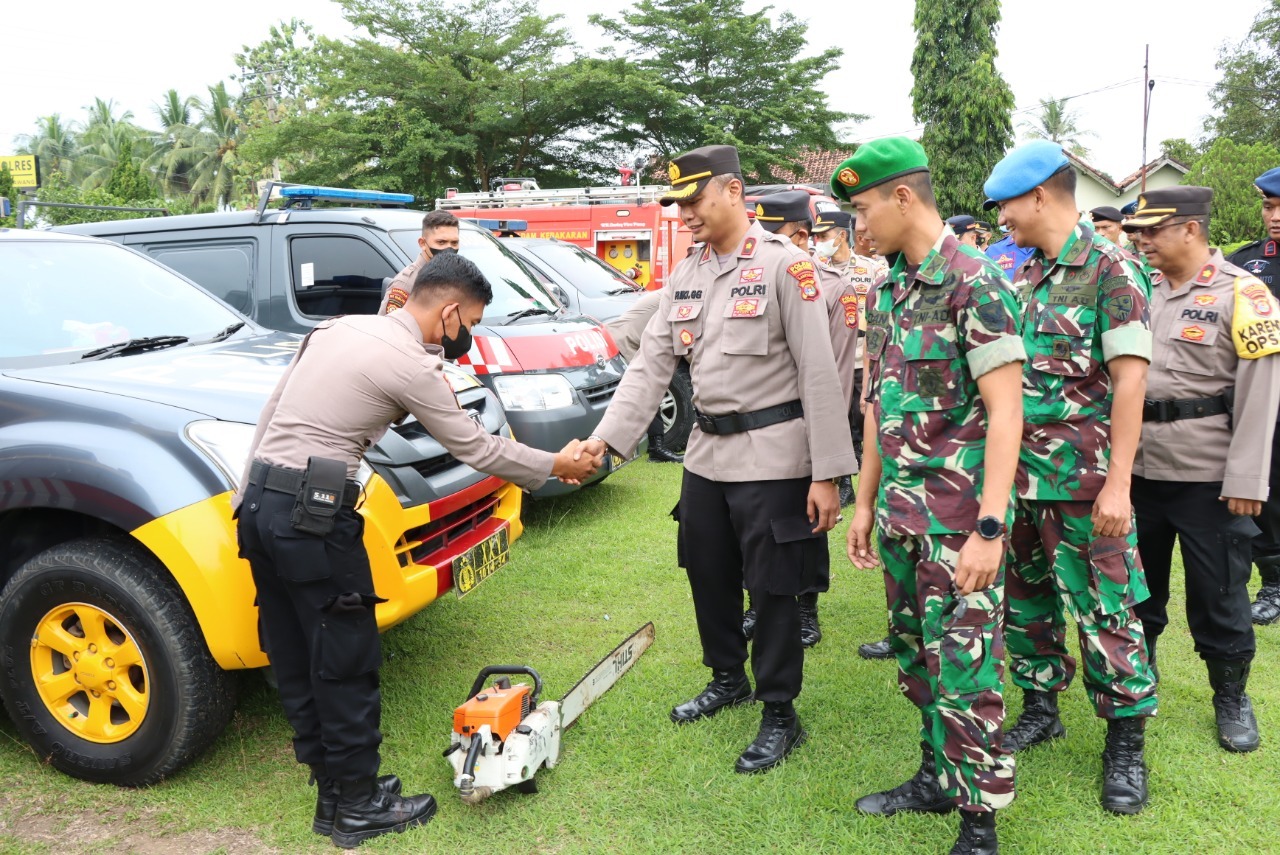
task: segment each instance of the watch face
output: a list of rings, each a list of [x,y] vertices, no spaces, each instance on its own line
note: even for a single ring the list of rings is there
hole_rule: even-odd
[[[977,526],[979,534],[985,538],[989,539],[993,539],[999,536],[1002,532],[1003,526],[997,518],[988,516],[980,519]]]

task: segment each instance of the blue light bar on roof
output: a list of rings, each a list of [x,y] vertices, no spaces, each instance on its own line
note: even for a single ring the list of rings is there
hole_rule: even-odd
[[[309,199],[315,201],[340,202],[358,202],[388,205],[389,204],[406,205],[415,202],[415,195],[366,190],[300,185],[282,187],[279,194],[286,199]]]
[[[494,231],[507,231],[522,232],[528,229],[528,220],[504,219],[463,218],[487,230]]]

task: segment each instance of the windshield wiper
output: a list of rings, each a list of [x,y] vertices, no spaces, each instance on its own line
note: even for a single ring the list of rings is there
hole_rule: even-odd
[[[530,316],[543,315],[554,316],[558,312],[539,306],[525,309],[507,315],[507,322]]]
[[[642,289],[634,285],[629,285],[609,290],[605,292],[606,296],[612,296],[636,292],[642,290]]]
[[[207,343],[218,342],[225,340],[246,326],[245,322],[237,322],[228,326],[209,339]]]
[[[189,337],[177,335],[164,335],[139,338],[113,344],[87,351],[81,355],[80,360],[90,360],[103,359],[128,353],[176,346],[187,342]]]

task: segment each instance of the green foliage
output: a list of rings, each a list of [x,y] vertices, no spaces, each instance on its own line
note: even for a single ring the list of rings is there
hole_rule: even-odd
[[[1057,142],[1077,157],[1086,158],[1089,154],[1089,149],[1083,145],[1080,138],[1095,135],[1091,132],[1079,129],[1079,115],[1067,107],[1068,99],[1054,99],[1051,95],[1040,102],[1040,110],[1034,120],[1024,121],[1021,126],[1027,139],[1043,139]]]
[[[1214,191],[1210,229],[1210,242],[1219,246],[1262,236],[1261,197],[1253,183],[1257,177],[1280,162],[1280,149],[1265,143],[1239,143],[1221,136],[1214,142],[1183,179],[1182,184],[1211,187]]]
[[[1000,19],[1000,0],[971,0],[961,12],[954,3],[940,0],[916,0],[914,24],[918,37],[911,64],[914,81],[912,93],[915,120],[925,125],[921,142],[929,156],[933,183],[943,216],[965,213],[981,216],[982,185],[1013,140],[1011,116],[1014,105],[1013,93],[994,65],[997,54],[995,35]]]
[[[86,190],[68,180],[61,172],[51,172],[37,193],[37,201],[104,206],[149,207],[165,207],[164,199],[138,199],[128,200],[114,194],[104,187],[100,187]],[[142,212],[114,211],[100,208],[90,209],[71,209],[36,207],[27,212],[29,220],[38,219],[41,223],[51,226],[140,218],[156,215]]]
[[[603,122],[610,129],[603,139],[666,158],[703,144],[736,144],[745,173],[762,181],[776,180],[779,170],[793,169],[805,148],[833,148],[838,144],[833,125],[849,120],[866,118],[832,110],[818,84],[844,53],[833,47],[816,56],[801,57],[807,46],[807,25],[786,11],[771,19],[772,6],[748,13],[743,0],[640,0],[616,18],[596,14],[589,19],[617,43],[595,67],[614,78],[614,108]]]
[[[1203,153],[1203,147],[1184,138],[1172,138],[1161,141],[1161,151],[1163,155],[1178,161],[1187,166],[1193,165]]]
[[[113,169],[104,189],[109,194],[128,203],[154,198],[155,194],[149,180],[142,172],[133,155],[133,143],[125,139],[119,153],[119,160]]]
[[[1238,143],[1263,143],[1280,146],[1280,89],[1276,86],[1280,78],[1280,0],[1266,0],[1244,40],[1234,45],[1224,45],[1220,50],[1216,67],[1223,73],[1220,81],[1210,94],[1218,113],[1207,120],[1205,130],[1211,136],[1229,137]]]
[[[13,213],[6,217],[0,216],[0,228],[10,228],[16,226],[16,210],[20,197],[14,184],[12,175],[7,165],[0,165],[0,197],[9,199],[13,207]]]

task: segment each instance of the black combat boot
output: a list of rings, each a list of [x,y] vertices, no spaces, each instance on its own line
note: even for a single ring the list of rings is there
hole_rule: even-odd
[[[1219,743],[1225,749],[1232,752],[1249,752],[1257,749],[1261,740],[1251,701],[1245,691],[1251,663],[1206,660],[1210,682],[1214,691],[1213,702],[1218,730]]]
[[[747,702],[753,698],[750,684],[743,668],[739,666],[736,670],[724,671],[713,671],[713,679],[702,692],[690,700],[673,708],[670,714],[671,720],[678,724],[691,722],[714,715],[723,708]]]
[[[1262,585],[1251,608],[1252,623],[1259,625],[1269,625],[1280,619],[1280,557],[1270,557],[1256,560],[1262,581]]]
[[[648,435],[648,459],[653,462],[683,463],[683,455],[666,448],[664,430],[651,430]]]
[[[860,657],[867,660],[880,659],[891,659],[895,658],[891,645],[890,637],[888,636],[879,641],[866,643],[859,646],[858,651]]]
[[[840,508],[847,507],[853,503],[856,495],[852,484],[852,480],[851,476],[844,476],[840,478],[838,483]]]
[[[327,776],[323,766],[313,764],[311,780],[318,788],[313,825],[313,832],[326,836],[331,834],[339,796],[338,780]],[[378,788],[389,794],[397,795],[401,792],[402,784],[397,775],[383,775],[376,780]]]
[[[746,748],[736,762],[735,771],[743,774],[766,771],[776,766],[808,737],[800,722],[791,702],[764,702],[760,729],[753,743]]]
[[[1003,734],[1003,747],[1013,753],[1032,747],[1046,741],[1065,736],[1066,730],[1059,716],[1057,697],[1056,693],[1033,690],[1024,690],[1024,708],[1016,723]]]
[[[757,615],[756,611],[752,605],[748,594],[747,608],[744,612],[742,620],[742,628],[745,638],[750,641],[753,638],[757,622]]]
[[[956,843],[950,851],[950,855],[997,855],[999,849],[997,840],[995,811],[978,812],[974,811],[961,811],[961,822],[959,835]]]
[[[811,648],[821,641],[822,635],[818,617],[818,592],[798,595],[801,628],[800,633],[801,644],[805,648]]]
[[[921,742],[922,760],[920,768],[912,778],[893,789],[868,795],[858,799],[855,805],[858,810],[866,814],[890,816],[900,811],[942,813],[952,812],[956,807],[952,799],[945,794],[939,783],[933,749],[927,742]]]
[[[354,848],[365,841],[389,832],[402,832],[410,827],[425,824],[435,815],[438,806],[432,795],[424,794],[406,798],[380,790],[374,777],[339,782],[339,797],[331,838],[336,846],[347,849]]]
[[[1139,716],[1108,720],[1106,744],[1102,757],[1103,763],[1103,779],[1101,802],[1103,808],[1113,813],[1130,815],[1139,813],[1148,801],[1147,769],[1144,762],[1144,733],[1145,719]]]

